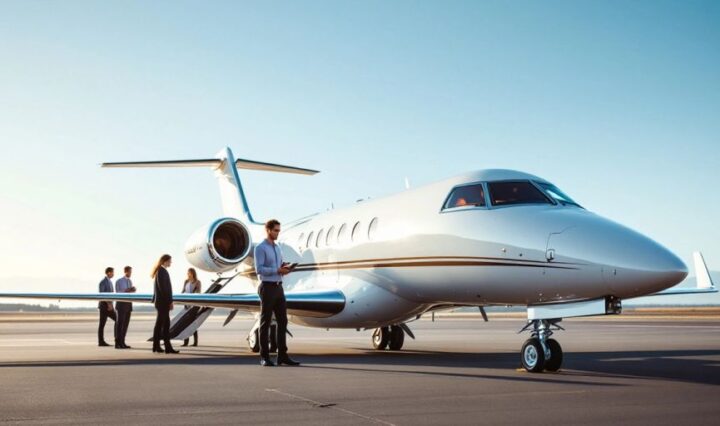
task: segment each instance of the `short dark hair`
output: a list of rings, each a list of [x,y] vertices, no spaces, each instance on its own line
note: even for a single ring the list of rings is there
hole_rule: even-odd
[[[130,271],[131,269],[132,271],[132,267],[130,266],[125,266],[124,268],[124,272],[126,273]]]
[[[107,274],[113,272],[114,272],[114,268],[112,267],[107,267],[105,270],[105,274]]]
[[[265,228],[268,230],[270,230],[274,228],[275,226],[280,225],[280,222],[278,220],[274,219],[269,219],[265,224]]]

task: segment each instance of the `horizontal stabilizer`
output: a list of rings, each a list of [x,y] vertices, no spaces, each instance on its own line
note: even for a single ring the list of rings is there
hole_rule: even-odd
[[[217,167],[222,164],[222,160],[216,159],[194,159],[192,160],[178,160],[156,161],[144,161],[122,162],[112,162],[102,163],[100,167],[109,168],[134,168],[177,167]]]
[[[319,171],[315,170],[296,167],[276,164],[255,161],[243,159],[236,159],[236,167],[240,169],[258,170],[298,174],[313,175],[319,173]]]
[[[287,304],[288,314],[309,317],[328,317],[343,311],[345,304],[345,296],[340,290],[327,290],[326,291],[290,292],[285,294]],[[236,294],[181,293],[173,295],[173,302],[177,304],[216,308],[240,309],[253,312],[259,311],[260,305],[258,293]],[[153,294],[125,293],[94,293],[90,294],[74,293],[0,293],[0,298],[23,298],[61,300],[102,301],[116,302],[117,301],[139,303],[152,303]]]
[[[169,160],[159,161],[143,161],[121,162],[110,162],[102,163],[100,167],[109,168],[151,168],[164,167],[168,168],[191,167],[206,167],[219,168],[223,163],[223,159],[212,158],[210,159]],[[236,168],[242,169],[289,173],[308,175],[313,175],[319,173],[317,170],[308,169],[285,165],[242,159],[235,159]]]

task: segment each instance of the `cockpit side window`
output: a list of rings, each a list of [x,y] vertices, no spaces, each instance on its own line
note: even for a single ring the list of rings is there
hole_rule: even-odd
[[[483,184],[475,184],[473,185],[468,185],[454,188],[447,200],[443,208],[445,209],[469,206],[486,206]]]
[[[558,202],[563,205],[571,205],[581,207],[581,206],[564,193],[558,188],[554,185],[549,183],[539,182],[535,181],[535,183],[541,187],[546,193]]]
[[[528,181],[502,181],[498,182],[489,182],[488,186],[491,202],[493,206],[501,206],[523,204],[552,204],[551,200],[546,196],[536,187]]]

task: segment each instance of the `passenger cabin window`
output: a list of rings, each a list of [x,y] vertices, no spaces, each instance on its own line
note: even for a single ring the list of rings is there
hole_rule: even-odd
[[[360,225],[361,225],[359,221],[357,222],[356,222],[352,230],[351,236],[351,240],[352,242],[356,242],[359,238]]]
[[[376,217],[374,218],[373,218],[369,225],[368,230],[368,239],[370,240],[374,240],[377,232],[378,222],[378,218]]]
[[[328,231],[326,239],[326,245],[329,246],[333,244],[335,239],[335,226],[331,226],[331,227]]]
[[[298,238],[298,249],[302,249],[305,241],[304,239],[305,235],[304,232],[303,234],[302,232]]]
[[[323,242],[324,236],[324,229],[321,229],[318,233],[315,245],[318,249],[320,247],[322,242]]]
[[[543,194],[540,190],[528,181],[505,181],[501,182],[489,182],[488,187],[492,206],[500,206],[524,204],[552,204],[549,198]]]
[[[306,243],[306,248],[310,248],[310,246],[311,246],[314,234],[314,232],[310,232],[310,234],[308,236]]]
[[[339,229],[338,234],[337,240],[338,244],[344,244],[346,239],[347,233],[347,226],[344,222]]]
[[[483,186],[479,183],[474,185],[468,185],[455,188],[451,193],[446,202],[444,209],[471,206],[485,206],[485,196]]]

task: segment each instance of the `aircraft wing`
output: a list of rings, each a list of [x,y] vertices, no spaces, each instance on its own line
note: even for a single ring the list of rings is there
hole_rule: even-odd
[[[327,290],[325,291],[290,292],[285,294],[289,315],[312,317],[328,317],[343,311],[345,304],[345,296],[340,290]],[[257,293],[232,294],[180,293],[173,295],[173,302],[180,305],[187,305],[217,308],[241,309],[249,311],[260,311],[260,299]],[[0,298],[17,298],[67,300],[120,302],[147,303],[152,303],[153,294],[123,293],[0,293]]]

